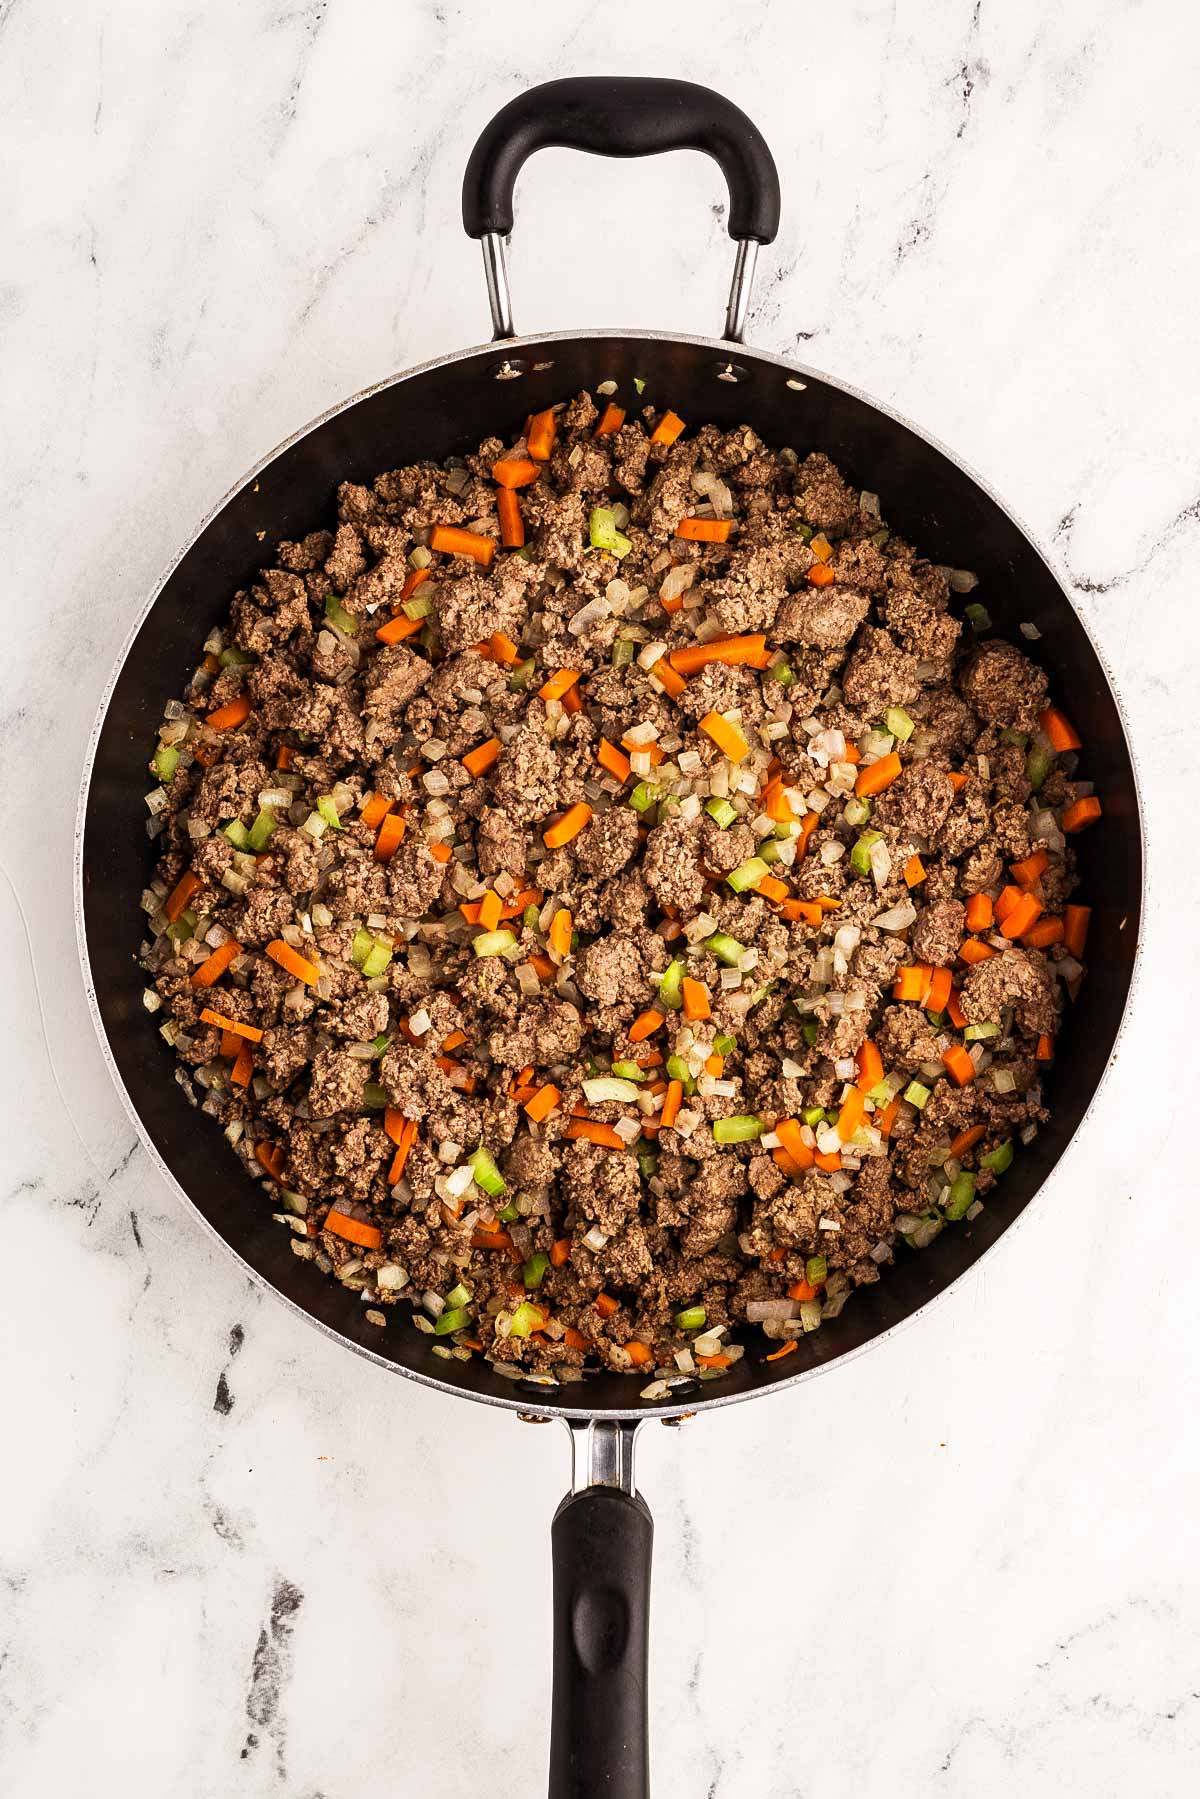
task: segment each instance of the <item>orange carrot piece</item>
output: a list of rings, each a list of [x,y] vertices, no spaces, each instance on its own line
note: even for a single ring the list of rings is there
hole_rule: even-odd
[[[1049,856],[1045,849],[1041,848],[1022,860],[1013,863],[1010,870],[1015,881],[1022,887],[1032,886],[1049,865]]]
[[[242,953],[242,946],[231,937],[213,951],[191,976],[191,985],[195,987],[212,987],[236,957]]]
[[[249,717],[251,710],[251,700],[244,692],[209,714],[205,721],[209,728],[220,731],[236,728]]]
[[[977,939],[967,938],[959,948],[959,959],[969,965],[974,965],[993,957],[996,952],[992,946]]]
[[[994,920],[994,910],[991,898],[986,893],[978,892],[968,898],[965,909],[965,920],[968,931],[981,932],[991,928]]]
[[[702,1020],[711,1016],[711,1003],[708,990],[704,983],[689,977],[684,977],[682,981],[682,993],[684,1017],[689,1020]]]
[[[694,1358],[700,1367],[721,1370],[727,1370],[732,1364],[731,1359],[727,1354],[719,1353],[712,1355],[698,1355]]]
[[[1049,1061],[1053,1059],[1053,1038],[1046,1033],[1039,1035],[1034,1056],[1037,1061]]]
[[[565,908],[559,908],[553,915],[548,934],[548,941],[551,949],[564,958],[570,953],[573,921],[570,911]]]
[[[477,778],[493,766],[500,756],[502,746],[499,738],[493,737],[470,751],[461,758],[464,767],[472,777]]]
[[[843,1101],[839,1111],[836,1129],[842,1142],[848,1142],[863,1121],[865,1114],[865,1103],[864,1096],[857,1086],[850,1088]]]
[[[619,1309],[619,1302],[605,1292],[600,1292],[594,1302],[597,1310],[603,1317],[612,1317]]]
[[[538,952],[534,952],[529,955],[528,961],[544,984],[555,980],[557,973],[557,967],[550,958]]]
[[[713,640],[700,644],[687,645],[670,653],[671,666],[681,675],[690,676],[712,662],[728,665],[751,663],[766,650],[765,634],[758,633]]]
[[[929,964],[903,965],[898,969],[892,992],[895,1000],[914,1002],[922,1002],[927,991],[933,972]]]
[[[444,864],[448,863],[452,855],[452,850],[450,844],[440,840],[428,843],[427,847],[430,855],[435,861]]]
[[[508,1251],[514,1247],[508,1231],[502,1228],[489,1228],[480,1225],[472,1233],[470,1247],[498,1251]]]
[[[293,746],[289,744],[282,744],[277,747],[274,766],[279,770],[286,771],[292,767],[295,751]]]
[[[556,671],[549,677],[539,690],[539,696],[546,701],[559,700],[579,680],[581,670],[564,668]]]
[[[728,540],[732,527],[732,521],[727,519],[685,517],[676,525],[674,535],[678,538],[685,541],[724,543]]]
[[[662,416],[651,434],[650,443],[668,446],[674,443],[684,429],[686,424],[676,413],[668,409]]]
[[[842,1162],[840,1152],[818,1152],[813,1156],[816,1167],[824,1172],[837,1172],[841,1170]]]
[[[438,524],[434,526],[430,534],[429,547],[436,552],[456,555],[472,560],[486,568],[491,564],[497,547],[495,538],[462,528]]]
[[[535,1122],[543,1122],[561,1101],[561,1092],[554,1083],[547,1082],[537,1089],[524,1104],[525,1113]]]
[[[670,1080],[668,1084],[658,1122],[661,1129],[673,1126],[681,1106],[683,1094],[682,1080]]]
[[[481,898],[479,905],[479,923],[485,931],[495,930],[500,923],[503,906],[501,896],[492,889],[488,889]]]
[[[985,1125],[978,1124],[962,1130],[952,1141],[950,1147],[950,1156],[960,1160],[964,1154],[977,1143],[982,1140],[985,1134]]]
[[[319,977],[319,968],[295,950],[285,940],[277,939],[270,942],[266,947],[266,955],[295,978],[307,985],[314,985]]]
[[[776,775],[763,790],[760,796],[761,810],[775,823],[789,823],[795,820],[796,815],[783,790],[781,775]]]
[[[245,1089],[249,1086],[253,1073],[253,1056],[248,1044],[242,1044],[236,1056],[230,1077],[233,1084]]]
[[[965,772],[959,771],[948,771],[948,777],[956,793],[960,791],[967,784],[969,777]]]
[[[568,843],[584,829],[592,817],[592,807],[585,802],[577,802],[542,832],[544,842],[548,848],[555,849]]]
[[[760,895],[773,903],[780,904],[787,899],[789,892],[786,883],[774,876],[766,875],[761,878],[755,890]]]
[[[724,1068],[724,1057],[720,1054],[715,1052],[705,1059],[704,1068],[705,1072],[714,1078],[719,1079],[723,1076]]]
[[[564,1267],[570,1260],[572,1248],[571,1238],[565,1238],[554,1241],[549,1254],[551,1265],[556,1268]]]
[[[284,1159],[280,1147],[263,1140],[254,1146],[254,1154],[260,1165],[269,1176],[282,1185],[285,1169]]]
[[[906,862],[903,873],[906,884],[910,889],[924,882],[927,877],[926,871],[919,855],[914,854]]]
[[[898,1095],[881,1111],[877,1111],[874,1115],[875,1124],[884,1140],[889,1138],[899,1110],[900,1099]]]
[[[565,1134],[568,1139],[584,1139],[603,1147],[622,1150],[628,1147],[620,1136],[609,1126],[601,1122],[585,1118],[573,1118]]]
[[[219,1055],[224,1058],[234,1060],[240,1054],[243,1044],[243,1040],[230,1030],[222,1029],[220,1035]]]
[[[777,1121],[774,1129],[783,1149],[797,1168],[802,1170],[813,1165],[814,1152],[811,1146],[804,1140],[799,1120],[787,1118]]]
[[[569,1347],[579,1351],[587,1350],[589,1346],[588,1339],[583,1334],[573,1327],[565,1327],[563,1342]]]
[[[190,869],[184,873],[164,903],[164,910],[169,921],[176,922],[187,908],[191,898],[203,885],[202,880]]]
[[[600,437],[615,433],[623,424],[626,416],[623,408],[609,402],[606,406],[595,428],[594,437]]]
[[[564,695],[561,703],[564,713],[577,713],[583,710],[583,702],[582,691],[579,685],[570,687]]]
[[[950,995],[945,1008],[947,1016],[956,1029],[962,1030],[966,1028],[968,1021],[966,1016],[962,1009],[958,992],[953,990]]]
[[[1048,707],[1039,716],[1039,724],[1056,752],[1061,753],[1077,750],[1082,747],[1082,741],[1072,725],[1057,708]]]
[[[1022,890],[1015,886],[1010,884],[1003,887],[995,903],[994,910],[995,921],[998,925],[1002,925],[1023,898]]]
[[[493,480],[503,489],[514,490],[529,484],[537,478],[539,472],[535,462],[526,457],[512,456],[500,459],[493,464],[491,472]]]
[[[672,665],[668,658],[664,656],[654,663],[649,672],[652,678],[658,682],[670,697],[677,698],[685,689],[687,684],[685,679]]]
[[[388,1185],[395,1185],[401,1178],[412,1147],[417,1135],[417,1123],[413,1120],[409,1120],[404,1123],[394,1157],[388,1171],[386,1179]]]
[[[393,808],[396,802],[380,793],[372,792],[368,797],[359,815],[360,822],[369,828],[377,829],[383,819]]]
[[[1085,951],[1091,915],[1091,907],[1068,904],[1064,910],[1064,942],[1070,954],[1080,960],[1083,956]]]
[[[374,846],[374,858],[380,861],[388,861],[396,852],[407,828],[407,822],[403,815],[393,811],[385,815],[379,827]]]
[[[921,1003],[927,1011],[939,1012],[944,1011],[949,1000],[953,982],[952,972],[947,968],[939,968],[932,971],[929,984]]]
[[[951,1078],[957,1086],[962,1087],[974,1080],[976,1072],[975,1067],[970,1055],[962,1046],[953,1045],[943,1053],[943,1062]]]
[[[788,1298],[794,1301],[801,1302],[813,1301],[818,1295],[820,1290],[818,1286],[810,1284],[807,1280],[802,1279],[792,1284],[788,1289]]]
[[[1080,831],[1100,817],[1102,812],[1101,802],[1094,795],[1077,800],[1065,808],[1062,815],[1061,824],[1064,833],[1074,833]]]
[[[898,778],[901,772],[900,756],[894,751],[861,769],[856,779],[855,792],[858,797],[868,797],[882,792]]]
[[[862,1094],[869,1094],[872,1090],[883,1078],[884,1069],[880,1052],[872,1040],[866,1039],[857,1053],[856,1059],[858,1070],[857,1084]]]
[[[731,762],[740,763],[749,753],[750,746],[740,729],[731,723],[720,712],[710,711],[699,721],[699,725]]]
[[[378,1227],[363,1222],[332,1207],[326,1215],[322,1228],[355,1245],[371,1250],[378,1249],[382,1243],[382,1233]]]
[[[797,1351],[797,1340],[793,1338],[788,1340],[779,1348],[771,1352],[763,1359],[767,1362],[775,1362]]]
[[[1033,926],[1043,910],[1042,903],[1031,893],[1027,892],[1022,894],[1018,902],[1010,908],[1000,926],[1001,934],[1012,940],[1023,937]]]
[[[625,1352],[629,1357],[634,1366],[645,1366],[653,1363],[653,1354],[651,1349],[645,1344],[637,1340],[632,1340],[623,1346]]]
[[[654,1009],[645,1010],[635,1019],[628,1032],[629,1041],[633,1043],[640,1042],[647,1038],[660,1028],[664,1022],[664,1013]]]
[[[492,659],[503,664],[512,664],[520,661],[520,653],[517,645],[507,634],[500,632],[493,632],[488,640],[489,652]]]
[[[602,736],[597,752],[597,760],[606,771],[622,782],[630,777],[631,767],[628,757]]]
[[[222,1030],[226,1030],[249,1042],[256,1043],[262,1041],[263,1031],[256,1027],[240,1022],[210,1008],[203,1008],[200,1014],[201,1021]]]
[[[1065,937],[1065,928],[1063,919],[1059,916],[1040,917],[1022,936],[1021,941],[1029,948],[1044,949],[1063,941]]]
[[[398,1146],[403,1142],[405,1132],[408,1126],[409,1122],[401,1112],[396,1108],[389,1106],[385,1109],[384,1118],[384,1128],[387,1135],[392,1142]]]
[[[500,540],[503,547],[520,548],[525,544],[526,536],[520,505],[516,492],[507,488],[501,488],[497,494],[497,510],[500,529]]]
[[[832,584],[835,580],[835,575],[831,566],[825,563],[818,562],[808,569],[806,577],[810,584],[819,588]]]
[[[557,426],[556,417],[552,409],[547,409],[532,416],[526,433],[528,456],[537,462],[544,462],[548,460],[552,452],[556,436]]]
[[[425,621],[421,619],[413,619],[406,616],[403,612],[399,612],[375,632],[376,639],[386,645],[395,645],[420,632]]]

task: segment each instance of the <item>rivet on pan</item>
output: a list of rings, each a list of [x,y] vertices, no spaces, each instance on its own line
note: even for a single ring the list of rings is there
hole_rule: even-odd
[[[543,372],[552,369],[555,365],[552,359],[533,364],[533,372]]]
[[[685,1413],[674,1417],[664,1417],[659,1421],[666,1427],[676,1428],[694,1419],[695,1414],[689,1413]]]
[[[504,360],[492,368],[491,372],[495,380],[510,380],[519,378],[527,372],[527,366],[523,359],[516,357]]]
[[[805,382],[797,378],[793,377],[787,379],[786,386],[795,391],[805,391],[807,386]]]
[[[544,1424],[551,1421],[549,1416],[544,1414],[518,1413],[518,1418],[520,1422],[531,1424]]]
[[[746,368],[731,361],[715,364],[714,369],[717,379],[732,384],[736,384],[747,378],[749,372]]]

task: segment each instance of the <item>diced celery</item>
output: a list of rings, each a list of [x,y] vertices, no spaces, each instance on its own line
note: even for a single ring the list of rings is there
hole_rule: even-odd
[[[872,809],[870,799],[852,795],[844,807],[843,814],[846,823],[855,829],[867,824],[870,818]]]
[[[515,1222],[521,1215],[515,1202],[509,1202],[504,1208],[498,1211],[496,1215],[499,1220],[506,1223]]]
[[[805,543],[810,543],[814,535],[814,528],[806,524],[802,523],[795,527],[798,534]]]
[[[1003,743],[1023,749],[1027,748],[1029,741],[1028,734],[1013,727],[1004,727],[1000,733],[1000,738]]]
[[[686,1062],[676,1054],[672,1054],[666,1059],[665,1067],[668,1078],[686,1082],[690,1077],[690,1071]]]
[[[870,541],[876,548],[883,548],[889,540],[891,531],[885,528],[876,532],[871,536]]]
[[[968,1025],[963,1032],[964,1040],[968,1042],[985,1040],[998,1036],[1000,1032],[1000,1024],[994,1021],[986,1021],[982,1023]]]
[[[869,877],[871,873],[869,855],[871,846],[882,839],[882,833],[877,830],[868,830],[860,835],[852,849],[850,859],[851,867],[856,873],[865,878]]]
[[[885,728],[895,738],[906,743],[912,736],[915,729],[914,721],[903,707],[896,706],[887,708],[884,715]]]
[[[639,781],[630,794],[629,803],[637,813],[645,813],[656,803],[661,796],[661,789],[645,781]]]
[[[704,947],[720,961],[729,966],[738,966],[746,948],[741,942],[724,932],[715,932],[704,940]]]
[[[218,659],[220,664],[224,668],[235,666],[243,666],[255,663],[257,659],[254,655],[243,651],[235,646],[228,646],[220,652]]]
[[[697,1330],[705,1325],[707,1317],[705,1305],[695,1305],[682,1309],[674,1315],[675,1325],[682,1330]]]
[[[445,1296],[446,1306],[451,1308],[463,1306],[469,1303],[472,1297],[471,1290],[461,1283],[454,1286]]]
[[[330,828],[337,830],[343,829],[337,809],[331,796],[323,795],[317,799],[317,810]]]
[[[795,678],[790,664],[785,661],[770,664],[765,672],[765,678],[778,683],[785,688],[793,684]]]
[[[610,1074],[597,1076],[584,1080],[583,1087],[584,1095],[589,1104],[598,1104],[610,1101],[624,1103],[637,1099],[636,1088],[632,1082]]]
[[[824,1108],[818,1106],[805,1108],[801,1113],[806,1126],[815,1127],[824,1122],[825,1114]]]
[[[645,380],[638,376],[634,376],[633,382],[636,392],[640,396],[644,393],[646,384]]]
[[[337,629],[350,636],[356,635],[358,627],[356,618],[345,609],[335,595],[331,594],[326,597],[324,604],[325,615]]]
[[[619,667],[627,666],[634,661],[636,653],[636,644],[631,640],[619,638],[613,641],[610,654],[612,665]]]
[[[528,1336],[545,1322],[545,1314],[540,1306],[527,1302],[522,1302],[511,1315],[510,1332],[512,1336],[523,1338]]]
[[[728,1055],[736,1046],[736,1037],[728,1033],[719,1033],[714,1039],[713,1046],[714,1052],[723,1057]]]
[[[816,1021],[810,1019],[804,1022],[802,1031],[806,1044],[810,1047],[815,1046],[818,1037],[819,1027]]]
[[[740,1143],[756,1140],[762,1133],[764,1128],[762,1120],[754,1115],[736,1115],[716,1120],[713,1124],[713,1135],[716,1142],[724,1144]]]
[[[532,903],[524,909],[522,916],[523,927],[532,929],[537,927],[540,914],[538,906]]]
[[[523,1263],[522,1276],[526,1289],[532,1291],[539,1287],[549,1265],[549,1255],[542,1251],[536,1251]]]
[[[506,929],[500,929],[493,931],[480,933],[473,941],[472,947],[475,954],[480,957],[489,957],[501,955],[515,946],[517,939],[511,931]]]
[[[942,1209],[945,1217],[951,1221],[961,1220],[974,1201],[975,1191],[975,1175],[962,1170],[952,1182],[947,1199],[943,1202]]]
[[[647,1150],[638,1154],[637,1158],[641,1179],[648,1181],[654,1178],[657,1172],[657,1156]]]
[[[452,1334],[466,1327],[471,1321],[470,1311],[464,1307],[446,1307],[434,1322],[434,1334],[440,1336]]]
[[[535,669],[535,659],[530,658],[514,666],[508,675],[506,684],[509,691],[522,691],[527,689],[531,677]]]
[[[919,1110],[923,1110],[931,1095],[931,1090],[920,1082],[913,1080],[905,1090],[903,1098]]]
[[[738,815],[735,809],[727,799],[713,797],[706,802],[705,810],[722,830],[729,828],[736,820]]]
[[[159,744],[150,766],[161,783],[169,783],[175,773],[180,757],[180,751],[176,745]]]
[[[659,979],[658,996],[660,1003],[672,1010],[679,1010],[682,1005],[682,980],[685,964],[680,958],[674,958]]]
[[[393,952],[391,946],[381,938],[372,938],[371,944],[361,964],[362,974],[368,979],[373,979],[383,974],[390,964]]]
[[[415,620],[430,617],[433,611],[433,602],[426,594],[417,594],[402,603],[402,611],[408,618]]]
[[[1014,1155],[1012,1139],[1008,1139],[980,1158],[980,1165],[997,1175],[1002,1174],[1011,1166]]]
[[[482,1145],[470,1156],[470,1164],[475,1183],[491,1197],[498,1198],[507,1192],[507,1185],[488,1149]]]
[[[780,853],[780,840],[774,837],[762,840],[758,847],[757,854],[761,860],[770,866],[778,861]]]
[[[381,1084],[369,1082],[364,1085],[362,1096],[362,1105],[369,1110],[383,1110],[390,1104],[389,1096]]]
[[[807,1258],[805,1268],[805,1278],[810,1286],[820,1286],[826,1281],[828,1272],[827,1259],[824,1255],[815,1255]]]
[[[248,833],[247,844],[248,851],[259,853],[264,850],[276,828],[277,822],[272,813],[264,808],[259,811],[255,820]]]
[[[231,820],[223,829],[223,833],[234,848],[246,853],[250,847],[249,834],[246,827],[238,820]]]
[[[1039,791],[1054,766],[1056,758],[1054,750],[1035,741],[1031,746],[1026,757],[1026,776],[1035,792]]]
[[[733,890],[738,893],[755,888],[769,871],[768,865],[761,857],[756,855],[748,859],[728,874],[725,878]]]
[[[386,1053],[391,1041],[390,1037],[384,1034],[380,1034],[372,1040],[372,1046],[377,1057]]]
[[[646,1080],[646,1073],[636,1062],[625,1060],[619,1060],[613,1063],[611,1073],[615,1077],[629,1081],[640,1082]]]
[[[166,926],[166,933],[175,943],[183,943],[190,939],[195,932],[197,921],[197,913],[189,907],[174,921]]]
[[[375,943],[373,935],[364,928],[360,927],[356,930],[351,946],[351,958],[360,969]]]
[[[589,515],[589,540],[593,548],[607,551],[619,559],[624,557],[632,547],[631,541],[617,526],[614,511],[605,507],[594,507]]]
[[[941,1011],[936,1011],[926,1010],[926,1017],[931,1026],[935,1029],[940,1030],[945,1022],[945,1013]]]
[[[977,635],[985,633],[992,628],[992,620],[985,606],[978,602],[972,602],[965,606],[964,613],[973,630]]]

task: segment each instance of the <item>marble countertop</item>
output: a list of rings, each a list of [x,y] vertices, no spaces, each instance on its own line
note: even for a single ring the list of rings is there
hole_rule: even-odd
[[[778,157],[786,205],[780,243],[764,253],[749,338],[873,391],[958,448],[1054,548],[1123,689],[1144,774],[1153,869],[1140,996],[1100,1112],[1020,1234],[889,1347],[777,1401],[642,1435],[640,1479],[657,1519],[652,1678],[654,1789],[675,1799],[975,1799],[1184,1795],[1200,1783],[1200,1591],[1194,1550],[1200,1464],[1192,1402],[1200,1359],[1194,1279],[1200,1231],[1189,1131],[1190,1009],[1199,840],[1185,824],[1200,657],[1194,618],[1200,555],[1200,239],[1195,222],[1200,26],[1164,0],[1141,4],[712,5],[709,0],[528,9],[375,0],[99,1],[70,13],[43,0],[0,0],[0,109],[15,176],[0,194],[6,653],[0,668],[3,966],[12,1004],[2,1050],[10,1106],[0,1159],[6,1256],[0,1504],[0,1789],[8,1799],[263,1799],[541,1791],[549,1707],[548,1521],[568,1478],[564,1433],[439,1397],[348,1357],[261,1295],[185,1216],[136,1142],[94,1043],[75,958],[70,867],[77,776],[100,690],[137,607],[194,524],[244,468],[310,415],[388,372],[486,335],[479,253],[458,230],[458,182],[475,131],[522,85],[564,73],[622,70],[684,75],[723,88],[759,121]],[[544,151],[524,174],[511,264],[520,327],[611,323],[715,333],[730,271],[716,170],[699,156],[617,166]],[[597,232],[621,249],[613,270],[593,269]]]

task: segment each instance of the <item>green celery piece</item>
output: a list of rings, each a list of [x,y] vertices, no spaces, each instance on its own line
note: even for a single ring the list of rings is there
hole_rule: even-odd
[[[532,1291],[539,1287],[550,1264],[548,1254],[542,1251],[536,1251],[523,1263],[522,1276],[526,1289]]]
[[[903,707],[895,706],[887,709],[884,715],[885,730],[900,741],[906,742],[911,738],[915,729],[914,721]]]
[[[706,802],[705,811],[723,831],[736,822],[738,815],[735,809],[727,799],[713,797]]]
[[[276,828],[277,822],[272,813],[264,808],[260,810],[248,833],[247,848],[254,853],[262,853]]]
[[[452,1334],[466,1327],[471,1321],[471,1312],[465,1307],[447,1307],[434,1322],[434,1334],[439,1336]]]
[[[768,864],[759,856],[753,856],[726,875],[726,881],[735,892],[740,893],[757,887],[760,882],[769,872]]]
[[[343,829],[340,818],[333,800],[331,796],[326,795],[318,797],[316,809],[329,827],[339,831]]]
[[[736,939],[724,932],[716,932],[704,940],[704,947],[720,961],[728,966],[738,966],[746,947]]]
[[[801,1112],[804,1123],[810,1127],[815,1127],[824,1122],[825,1116],[824,1107],[808,1107]]]
[[[960,1221],[974,1201],[975,1191],[975,1176],[963,1170],[952,1182],[948,1197],[942,1207],[943,1215],[950,1221]]]
[[[805,1278],[810,1286],[820,1286],[826,1281],[828,1272],[827,1259],[824,1255],[815,1255],[807,1258],[805,1268]]]
[[[813,527],[803,523],[796,526],[797,533],[805,543],[810,543],[815,533]]]
[[[176,771],[180,756],[180,750],[174,745],[159,744],[150,765],[158,780],[164,784],[169,783]]]
[[[505,1223],[514,1222],[520,1217],[519,1209],[514,1200],[496,1213],[497,1219]]]
[[[720,1033],[714,1038],[713,1047],[715,1053],[725,1057],[736,1047],[736,1037],[728,1033]]]
[[[190,939],[195,932],[197,921],[197,913],[189,907],[174,921],[166,926],[166,933],[175,943],[182,943]]]
[[[764,862],[770,866],[778,862],[780,851],[780,840],[774,837],[763,840],[758,846],[757,855]]]
[[[351,946],[351,956],[354,963],[361,969],[363,963],[370,952],[375,942],[373,935],[364,928],[360,927],[356,930]]]
[[[1013,1142],[1009,1138],[980,1158],[980,1165],[997,1175],[1004,1173],[1011,1165],[1014,1158]]]
[[[646,384],[645,380],[638,376],[634,376],[633,382],[636,392],[640,396],[644,393]]]
[[[431,616],[433,612],[433,602],[426,594],[417,594],[402,603],[401,609],[408,618],[414,620],[423,619]]]
[[[475,954],[480,957],[489,957],[503,954],[515,946],[517,939],[511,931],[506,929],[500,929],[490,932],[482,932],[473,940],[472,947]]]
[[[639,781],[630,794],[629,803],[637,813],[646,813],[657,801],[661,795],[660,789],[645,781]]]
[[[1056,756],[1052,749],[1033,742],[1026,756],[1026,776],[1035,792],[1039,791],[1055,764]]]
[[[789,663],[783,661],[769,665],[765,673],[765,678],[777,682],[786,689],[792,685],[795,677]]]
[[[531,677],[535,669],[535,659],[531,658],[514,666],[508,676],[506,685],[510,691],[522,691],[527,689]]]
[[[968,1025],[964,1030],[963,1034],[965,1042],[980,1041],[995,1037],[1000,1034],[1000,1026],[998,1022],[992,1021],[986,1021],[981,1023]]]
[[[391,1041],[390,1037],[381,1033],[372,1040],[372,1047],[374,1048],[376,1056],[381,1056],[386,1053]]]
[[[522,1338],[527,1337],[545,1321],[545,1314],[541,1307],[530,1302],[522,1302],[511,1315],[510,1334]]]
[[[445,1302],[447,1307],[452,1308],[466,1305],[471,1299],[472,1295],[471,1290],[460,1282],[445,1295]]]
[[[920,1082],[913,1080],[905,1090],[903,1097],[907,1101],[918,1109],[922,1111],[931,1096],[931,1090]]]
[[[890,536],[890,530],[886,529],[882,529],[871,535],[870,542],[877,548],[883,548],[889,540]]]
[[[707,1316],[705,1305],[699,1304],[684,1308],[675,1314],[674,1321],[678,1328],[684,1330],[698,1330],[704,1326]]]
[[[220,665],[224,668],[235,666],[243,666],[255,663],[258,659],[253,655],[243,651],[235,646],[229,646],[221,651],[218,658]]]
[[[682,1005],[682,979],[685,965],[681,959],[675,958],[670,963],[659,981],[658,996],[660,1003],[672,1010],[679,1010]]]
[[[589,515],[589,538],[591,547],[609,552],[619,559],[623,558],[632,547],[631,540],[617,527],[614,512],[608,507],[594,507]]]
[[[666,1059],[665,1068],[668,1079],[674,1079],[683,1082],[689,1078],[690,1071],[686,1062],[679,1055],[673,1054]]]
[[[736,1115],[715,1120],[713,1124],[713,1136],[716,1143],[731,1144],[756,1140],[762,1133],[764,1128],[762,1120],[755,1115]]]
[[[819,1027],[815,1020],[806,1020],[802,1026],[802,1032],[806,1043],[810,1048],[815,1046],[819,1032]]]
[[[940,1011],[931,1011],[927,1010],[926,1013],[927,1020],[934,1029],[941,1029],[945,1021],[945,1013]]]
[[[635,1061],[619,1060],[612,1064],[611,1072],[615,1077],[636,1082],[640,1082],[646,1080],[646,1073]]]
[[[482,1145],[475,1150],[470,1158],[470,1164],[475,1183],[492,1198],[499,1198],[507,1192],[507,1185],[488,1149]]]
[[[250,848],[249,831],[239,820],[233,820],[223,827],[223,833],[236,850],[248,852]]]
[[[638,1154],[637,1158],[641,1179],[648,1181],[656,1175],[658,1163],[656,1155],[647,1151]]]
[[[882,833],[876,830],[862,832],[851,851],[850,861],[853,871],[865,878],[870,876],[869,850],[874,843],[881,840]]]
[[[617,638],[611,646],[611,664],[620,667],[629,665],[634,661],[636,653],[636,645],[632,640]]]
[[[992,628],[992,620],[985,606],[978,602],[973,602],[965,606],[964,613],[974,632],[979,636]]]
[[[381,1110],[386,1108],[391,1102],[385,1089],[378,1083],[369,1082],[363,1087],[362,1104],[367,1110]]]
[[[1028,734],[1013,727],[1006,727],[1001,730],[1000,736],[1002,743],[1023,749],[1028,747],[1029,739]]]
[[[329,594],[324,603],[325,616],[340,630],[348,636],[356,635],[358,627],[356,618],[346,610],[336,596]]]
[[[393,952],[391,946],[379,938],[373,938],[370,947],[361,965],[362,974],[369,979],[376,978],[384,973],[390,964]]]

